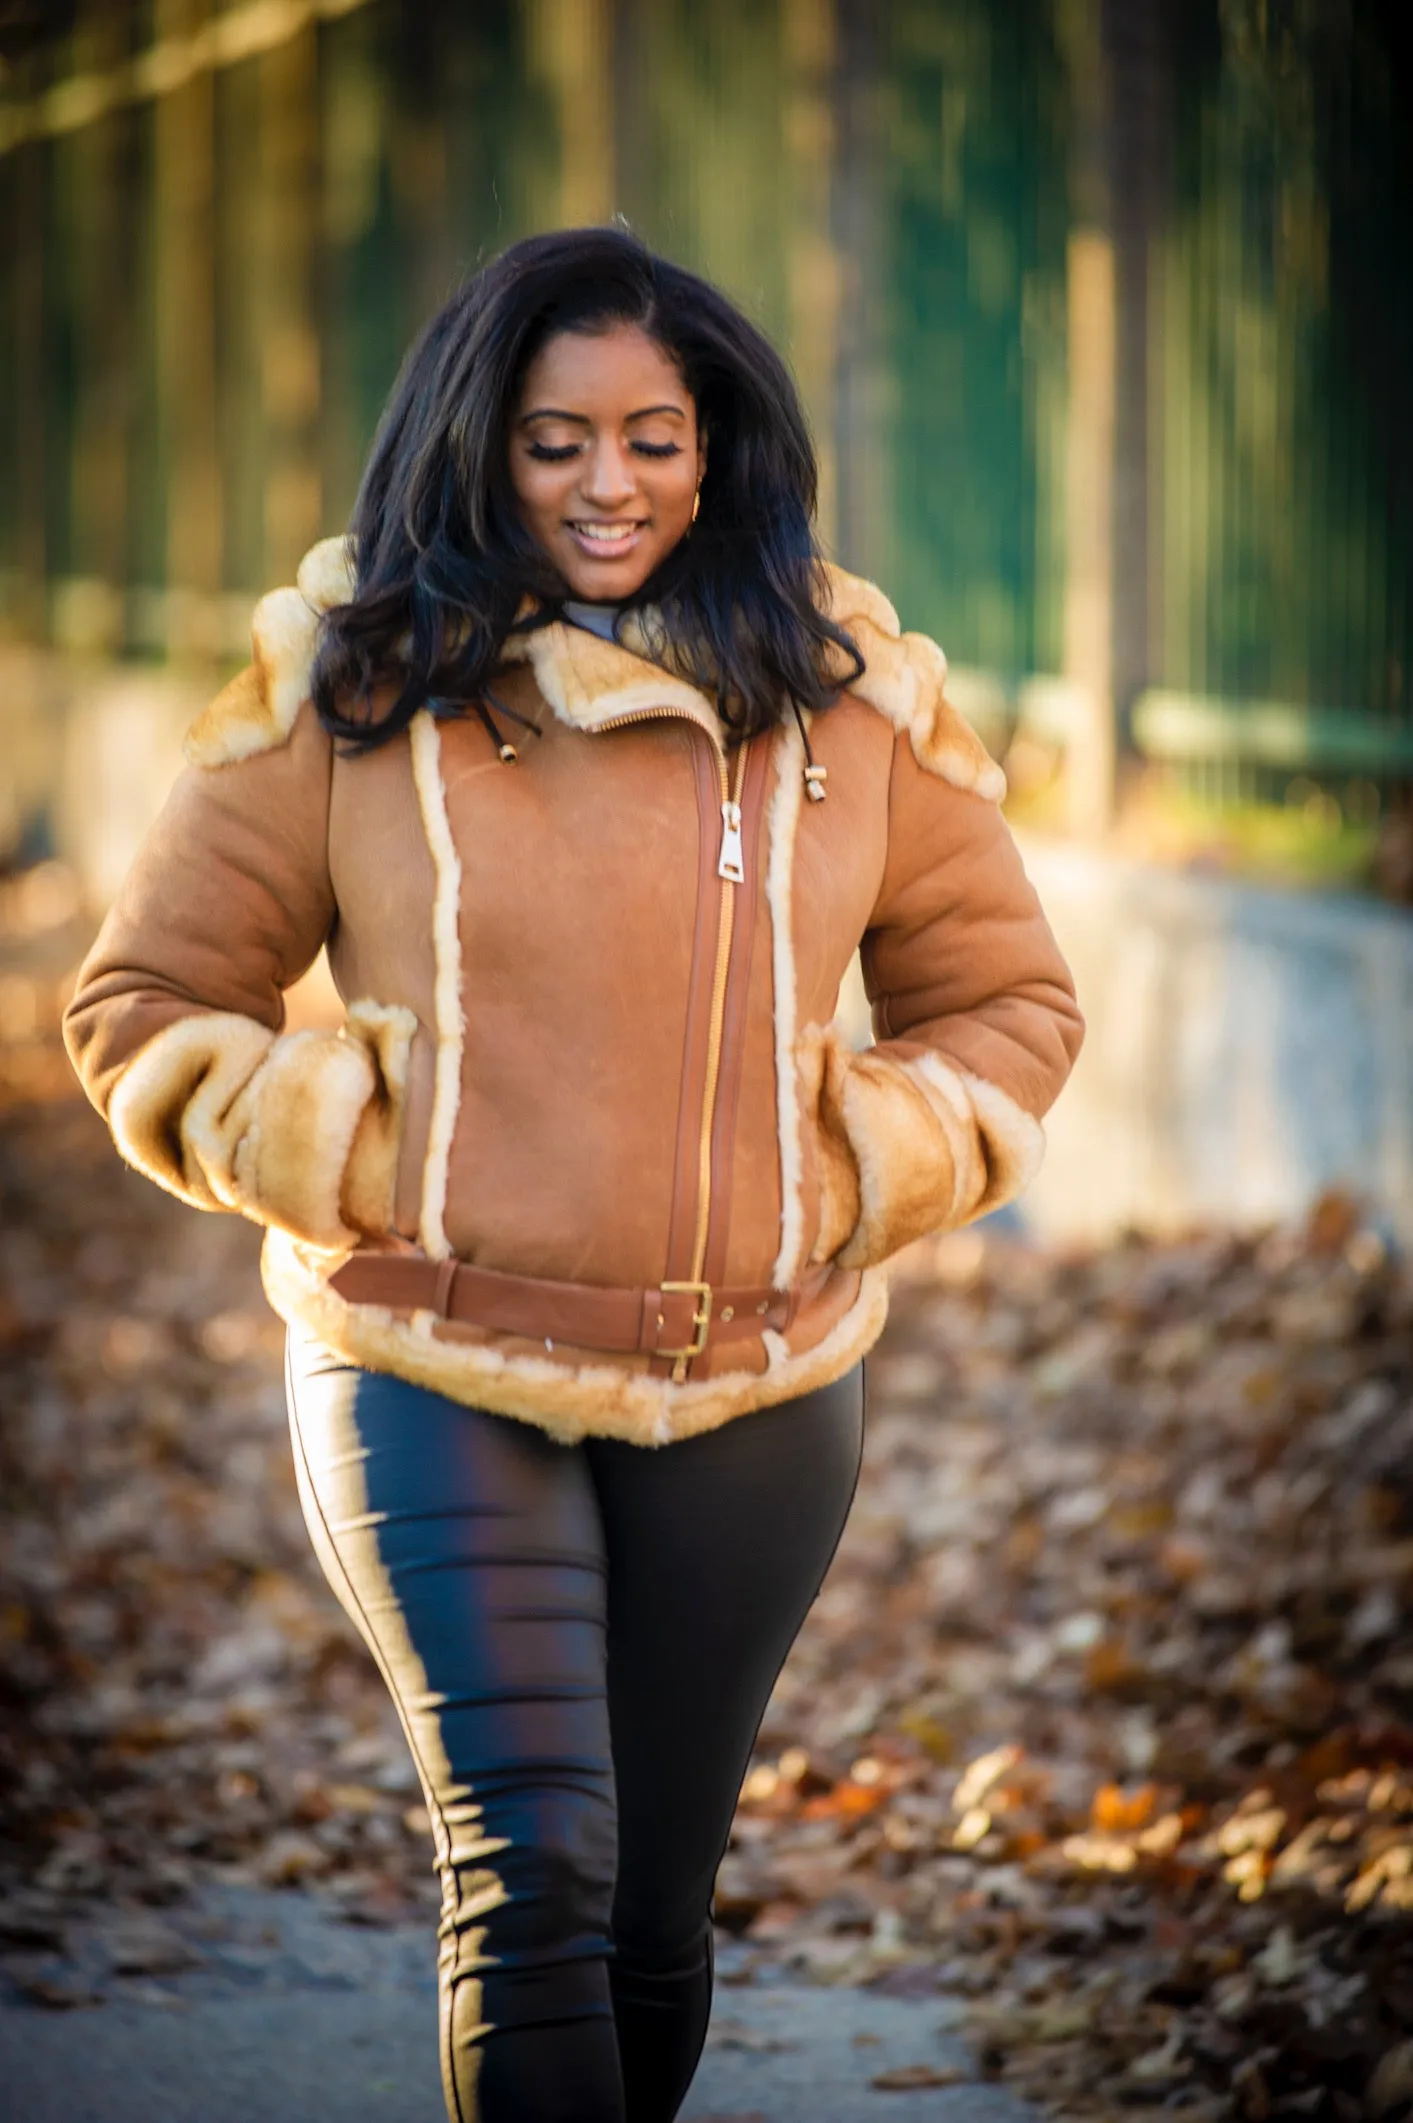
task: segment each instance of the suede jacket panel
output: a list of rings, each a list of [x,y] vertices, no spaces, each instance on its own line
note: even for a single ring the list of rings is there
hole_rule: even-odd
[[[868,668],[833,708],[807,720],[812,767],[794,722],[728,748],[712,703],[650,649],[647,619],[615,644],[562,622],[511,640],[495,693],[529,722],[509,763],[478,719],[418,713],[406,734],[358,758],[337,754],[307,695],[319,613],[351,594],[348,550],[330,539],[255,610],[253,661],[196,720],[180,776],[86,959],[64,1026],[73,1063],[128,1162],[197,1207],[238,1211],[266,1226],[263,1277],[273,1307],[352,1360],[536,1425],[566,1442],[591,1433],[661,1444],[830,1382],[872,1346],[885,1320],[887,1258],[915,1237],[961,1225],[1019,1193],[1043,1154],[1042,1124],[1083,1038],[1072,982],[999,809],[1002,774],[944,695],[945,658],[869,584],[830,568],[831,608],[857,641]],[[576,1285],[801,1291],[790,1323],[675,1361],[638,1351],[615,1355],[343,1296],[330,1281],[356,1252],[422,1257]],[[325,946],[348,1017],[339,1031],[284,1031],[283,993]],[[841,981],[859,947],[878,1042],[854,1054],[832,1027]]]

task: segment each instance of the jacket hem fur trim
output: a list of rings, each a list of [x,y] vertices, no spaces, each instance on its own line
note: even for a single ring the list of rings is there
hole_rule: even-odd
[[[732,1372],[682,1385],[592,1360],[575,1363],[505,1353],[494,1346],[437,1337],[432,1314],[399,1315],[387,1307],[349,1303],[327,1281],[347,1257],[299,1244],[272,1228],[262,1251],[262,1278],[271,1306],[286,1323],[305,1331],[354,1365],[399,1376],[464,1404],[529,1422],[566,1445],[594,1435],[657,1446],[708,1431],[735,1417],[816,1390],[843,1375],[875,1344],[887,1319],[888,1279],[881,1266],[864,1270],[856,1300],[814,1347],[792,1352],[783,1337],[767,1331],[768,1366],[764,1372]]]

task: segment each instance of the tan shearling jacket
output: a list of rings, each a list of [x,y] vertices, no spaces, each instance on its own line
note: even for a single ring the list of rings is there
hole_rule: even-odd
[[[510,640],[496,695],[537,726],[508,764],[479,720],[418,713],[407,733],[364,756],[337,754],[308,697],[319,612],[351,594],[347,547],[328,539],[254,613],[254,660],[195,721],[180,775],[82,969],[64,1026],[72,1061],[129,1163],[197,1207],[238,1211],[267,1226],[262,1273],[274,1309],[351,1360],[533,1424],[565,1441],[596,1433],[657,1445],[833,1381],[873,1345],[886,1318],[886,1259],[912,1238],[963,1224],[1020,1192],[1042,1156],[1042,1125],[1083,1037],[1071,981],[998,807],[1004,777],[944,695],[945,658],[868,583],[830,568],[830,604],[867,659],[865,675],[806,731],[784,724],[728,751],[710,700],[647,653],[641,627],[622,647],[562,622]],[[566,1341],[553,1312],[465,1318],[449,1296],[458,1262],[553,1291],[617,1293],[633,1347]],[[325,946],[348,1019],[340,1031],[284,1030],[283,994]],[[371,1257],[413,1261],[436,1289],[400,1303],[338,1288],[340,1272]],[[841,980],[860,946],[878,1043],[853,1054],[832,1026]]]

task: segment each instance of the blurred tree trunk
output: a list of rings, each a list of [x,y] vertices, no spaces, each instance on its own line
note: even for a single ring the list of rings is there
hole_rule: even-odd
[[[819,468],[818,526],[821,543],[831,556],[838,552],[840,528],[835,432],[840,276],[831,218],[835,149],[835,98],[838,32],[834,0],[780,0],[785,87],[784,134],[786,169],[786,262],[790,324],[790,358],[813,428]]]
[[[13,219],[10,232],[15,313],[15,397],[11,412],[12,463],[17,490],[17,566],[19,577],[16,618],[25,636],[38,642],[47,638],[47,511],[46,416],[48,396],[45,351],[45,142],[31,137],[13,150],[10,189]]]
[[[615,0],[611,10],[610,83],[614,123],[614,206],[641,230],[657,203],[652,196],[653,140],[657,87],[652,68],[652,37],[655,0]]]
[[[1162,401],[1162,242],[1169,192],[1169,54],[1166,32],[1166,0],[1105,0],[1105,42],[1113,105],[1109,143],[1116,292],[1116,372],[1113,509],[1114,531],[1113,700],[1120,732],[1137,693],[1160,677],[1163,641],[1161,535],[1164,484]]]
[[[99,118],[75,138],[74,236],[78,313],[80,380],[74,411],[74,465],[75,571],[102,585],[106,609],[102,646],[111,653],[121,647],[124,636],[123,591],[129,578],[128,470],[134,353],[133,310],[136,279],[136,249],[130,203],[136,187],[132,112],[121,106]],[[97,14],[87,29],[86,61],[96,73],[105,73],[126,59],[131,37],[127,16]]]
[[[542,82],[551,102],[559,149],[557,195],[545,203],[536,222],[539,227],[598,225],[609,221],[616,207],[611,0],[527,0],[527,33],[532,73]]]
[[[1069,400],[1067,434],[1064,666],[1082,701],[1082,721],[1068,759],[1070,828],[1087,837],[1104,835],[1114,814],[1118,717],[1148,678],[1156,635],[1150,593],[1149,531],[1160,468],[1154,464],[1150,414],[1150,289],[1158,286],[1155,245],[1162,209],[1162,0],[1060,0],[1058,17],[1069,66],[1073,132],[1068,283]]]
[[[305,551],[321,534],[323,492],[319,440],[322,387],[317,274],[320,233],[319,104],[316,27],[308,24],[261,56],[260,189],[257,284],[250,293],[259,310],[261,385],[266,441],[264,497],[265,582],[289,582]]]
[[[1067,752],[1070,830],[1087,837],[1105,833],[1112,814],[1115,763],[1113,693],[1113,471],[1116,376],[1115,275],[1110,178],[1111,89],[1103,31],[1102,0],[1060,0],[1059,11],[1071,85],[1071,225],[1068,243],[1068,407],[1066,427],[1065,581],[1062,667],[1077,690],[1080,718]]]
[[[393,113],[388,132],[389,169],[398,224],[416,234],[404,285],[414,332],[442,306],[458,277],[448,189],[448,129],[447,84],[455,75],[455,44],[467,34],[466,14],[461,8],[427,0],[423,5],[398,11],[393,43],[396,59],[394,80],[383,89]]]
[[[888,410],[889,381],[886,300],[887,240],[881,189],[887,153],[884,137],[880,49],[888,24],[879,0],[838,0],[833,223],[840,279],[835,389],[837,469],[837,550],[846,566],[884,584],[891,578]]]
[[[157,97],[155,107],[156,343],[167,509],[165,576],[168,650],[173,656],[216,657],[220,645],[213,629],[223,565],[221,477],[216,392],[214,192],[214,79],[210,67],[195,67],[184,81]],[[199,30],[209,11],[208,0],[160,0],[155,24],[159,38],[188,38]]]

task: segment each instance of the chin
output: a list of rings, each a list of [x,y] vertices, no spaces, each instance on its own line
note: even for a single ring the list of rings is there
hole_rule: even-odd
[[[561,567],[573,598],[586,602],[622,602],[638,590],[658,563],[655,559],[649,567],[637,563],[619,568],[609,564],[590,569]]]

